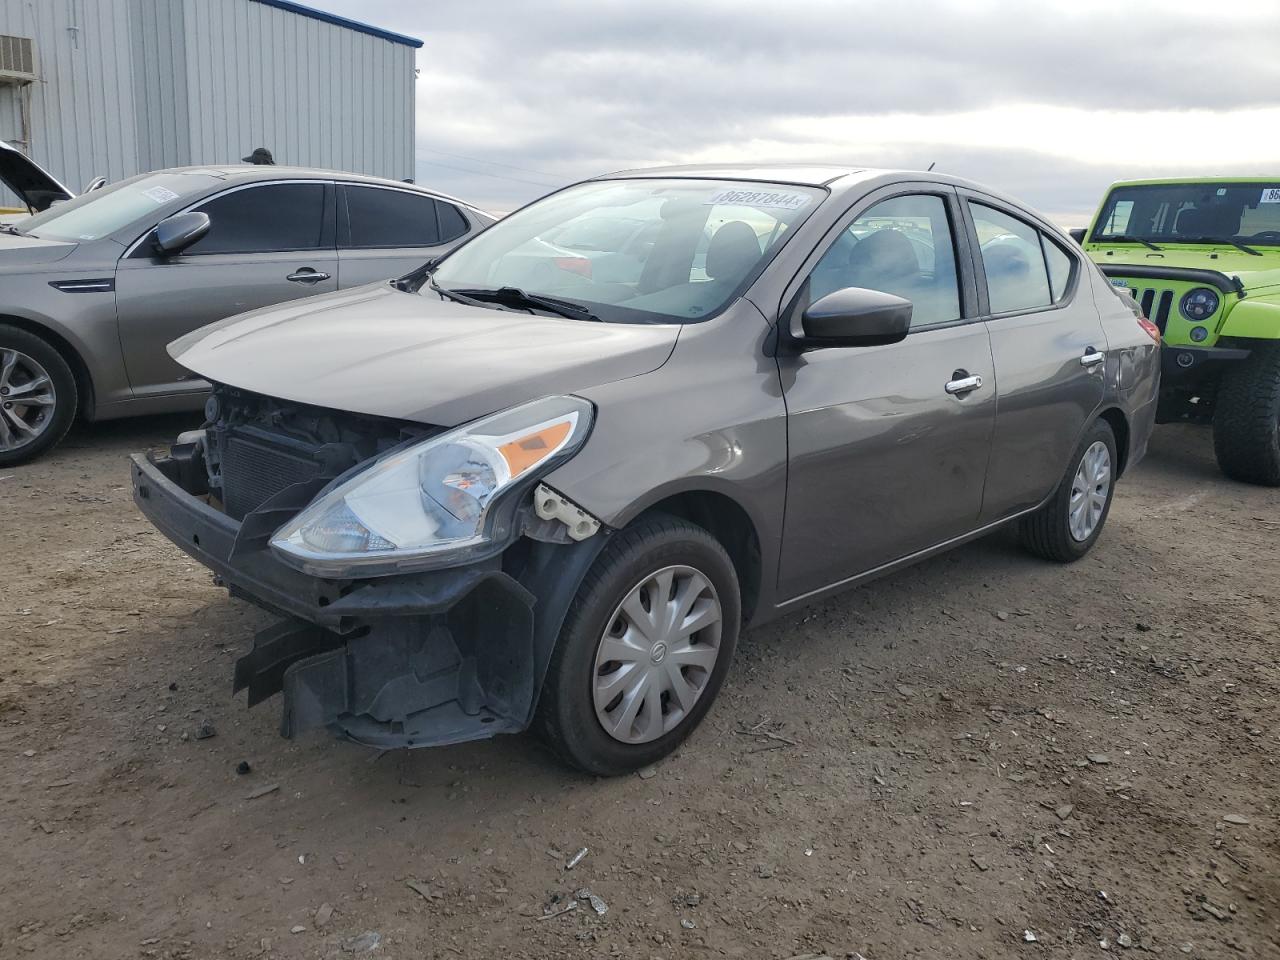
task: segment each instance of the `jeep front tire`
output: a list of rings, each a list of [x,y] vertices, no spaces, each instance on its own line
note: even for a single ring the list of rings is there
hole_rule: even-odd
[[[1215,407],[1213,428],[1215,452],[1220,468],[1226,476],[1239,481],[1268,486],[1280,486],[1280,344],[1267,344],[1254,349],[1249,357],[1224,375],[1218,389]]]

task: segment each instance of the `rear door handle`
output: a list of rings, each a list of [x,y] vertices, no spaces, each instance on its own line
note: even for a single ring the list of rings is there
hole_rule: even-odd
[[[1092,367],[1104,361],[1106,356],[1101,352],[1097,351],[1093,346],[1086,347],[1086,351],[1080,359],[1080,364],[1085,367]]]
[[[955,378],[945,384],[945,392],[954,396],[962,396],[981,388],[983,384],[982,376],[975,375],[969,375],[964,371],[956,371]],[[956,376],[963,373],[963,376]]]
[[[311,268],[302,268],[297,271],[287,276],[286,279],[293,282],[308,284],[313,284],[326,280],[330,278],[330,274],[317,271]]]

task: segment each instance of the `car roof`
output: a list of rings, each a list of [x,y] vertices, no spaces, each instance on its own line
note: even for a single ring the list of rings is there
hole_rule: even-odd
[[[1159,185],[1231,184],[1273,184],[1280,183],[1280,175],[1270,178],[1263,176],[1237,177],[1230,176],[1218,177],[1213,176],[1141,179],[1118,181],[1112,184],[1112,189],[1119,187]]]
[[[227,164],[180,167],[159,170],[154,173],[203,175],[236,183],[242,183],[288,179],[309,179],[340,180],[347,183],[358,183],[397,188],[420,193],[451,202],[486,216],[492,216],[474,204],[442,192],[415,183],[349,172],[319,168],[279,165]]]

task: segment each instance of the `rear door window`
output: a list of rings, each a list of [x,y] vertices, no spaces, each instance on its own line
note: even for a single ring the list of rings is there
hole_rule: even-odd
[[[321,182],[267,184],[235,190],[213,198],[194,209],[208,214],[211,222],[208,234],[185,252],[187,256],[232,253],[258,253],[313,250],[322,247],[324,239],[326,183]]]
[[[349,227],[347,240],[342,246],[359,249],[433,246],[442,241],[436,201],[431,197],[409,191],[362,186],[348,185],[344,188]]]
[[[1039,231],[1023,221],[984,204],[970,202],[969,206],[976,230],[987,284],[990,313],[999,314],[1050,306],[1054,300]]]

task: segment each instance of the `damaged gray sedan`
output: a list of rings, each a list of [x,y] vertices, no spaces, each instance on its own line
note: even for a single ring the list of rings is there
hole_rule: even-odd
[[[743,629],[1012,523],[1035,555],[1065,563],[1084,556],[1101,534],[1118,477],[1144,453],[1155,413],[1159,335],[1052,224],[1008,198],[945,175],[805,167],[636,170],[572,186],[516,212],[446,256],[401,279],[255,311],[199,330],[170,345],[175,361],[213,384],[203,428],[180,437],[167,456],[132,458],[136,504],[176,544],[212,569],[234,594],[280,615],[236,664],[234,684],[254,704],[282,692],[284,736],[317,727],[377,747],[435,746],[535,728],[564,760],[598,775],[632,771],[671,752],[712,707]]]

